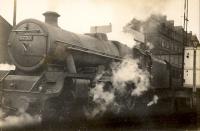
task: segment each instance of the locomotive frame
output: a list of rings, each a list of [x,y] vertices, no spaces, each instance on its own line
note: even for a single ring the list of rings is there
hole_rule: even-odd
[[[17,44],[15,48],[8,50],[12,60],[16,66],[18,70],[7,72],[1,72],[1,106],[8,112],[13,112],[27,111],[31,113],[43,113],[46,118],[56,117],[47,115],[50,114],[54,114],[59,115],[56,110],[52,111],[48,109],[61,107],[61,105],[66,104],[66,108],[60,109],[64,111],[69,110],[68,107],[71,108],[75,98],[79,106],[87,105],[88,99],[89,99],[88,94],[89,87],[96,83],[95,77],[99,71],[102,71],[102,65],[105,70],[110,62],[118,62],[122,61],[125,55],[135,53],[133,57],[141,57],[141,68],[147,69],[154,77],[151,81],[152,89],[149,90],[147,95],[142,99],[149,99],[149,95],[155,94],[159,96],[159,103],[148,110],[155,113],[158,109],[160,114],[173,113],[179,111],[177,105],[183,102],[182,97],[186,105],[188,104],[187,100],[192,98],[193,102],[193,94],[190,89],[184,89],[179,85],[175,87],[173,85],[171,68],[173,68],[169,63],[155,58],[148,53],[137,48],[131,49],[117,41],[108,41],[106,34],[98,33],[79,35],[63,30],[56,24],[58,14],[54,12],[46,12],[46,23],[31,19],[23,21],[13,28],[8,43],[8,47],[12,48],[13,44]],[[41,58],[33,64],[29,61],[35,59],[32,57],[25,57],[25,55],[21,55],[16,63],[16,56],[24,52],[26,55],[28,48],[32,48],[29,43],[35,40],[34,36],[44,37],[46,41],[45,49],[41,51]],[[110,76],[104,76],[100,81],[110,82]],[[40,49],[42,45],[37,43],[41,39],[37,39],[35,49]],[[17,40],[16,39],[16,34],[22,34]],[[39,26],[39,30],[31,29],[31,28]],[[164,106],[171,107],[169,110],[165,110]],[[39,50],[35,50],[37,54]],[[25,62],[26,58],[29,62]],[[24,64],[27,66],[20,66]],[[93,44],[92,49],[90,46]]]

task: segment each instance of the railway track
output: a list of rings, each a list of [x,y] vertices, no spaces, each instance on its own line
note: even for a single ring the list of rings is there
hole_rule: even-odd
[[[152,117],[140,118],[141,119],[134,118],[115,118],[103,119],[84,121],[78,121],[78,120],[74,122],[48,122],[42,123],[38,125],[22,127],[18,128],[2,129],[5,131],[28,131],[26,130],[33,131],[83,131],[103,131],[101,130],[108,131],[122,131],[137,130],[142,131],[161,130],[198,130],[199,125],[195,121],[191,121],[192,120],[191,118],[195,117],[195,115],[191,113],[187,114],[183,114],[167,116]]]

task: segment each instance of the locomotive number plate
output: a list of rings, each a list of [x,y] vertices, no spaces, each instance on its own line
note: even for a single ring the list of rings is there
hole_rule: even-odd
[[[19,41],[32,41],[33,40],[33,36],[29,36],[27,35],[25,36],[19,36]]]

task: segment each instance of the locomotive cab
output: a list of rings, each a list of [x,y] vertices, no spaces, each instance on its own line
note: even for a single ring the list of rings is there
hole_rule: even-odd
[[[152,66],[152,62],[150,54],[149,54],[146,52],[138,48],[133,48],[133,58],[139,60],[138,66],[140,67],[138,68],[144,69],[148,69],[146,70],[150,72]]]

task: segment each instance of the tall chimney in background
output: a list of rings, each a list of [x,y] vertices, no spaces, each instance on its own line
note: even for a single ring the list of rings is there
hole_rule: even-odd
[[[51,25],[59,27],[58,26],[58,17],[61,16],[57,13],[52,11],[48,11],[42,14],[45,16],[45,23],[47,23]]]

